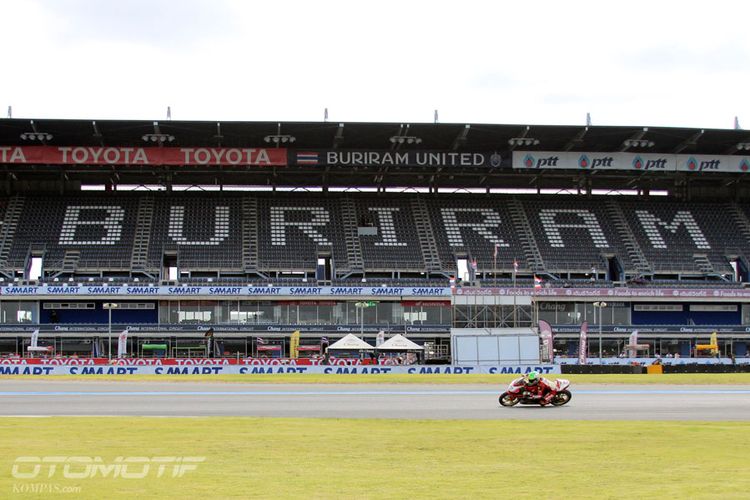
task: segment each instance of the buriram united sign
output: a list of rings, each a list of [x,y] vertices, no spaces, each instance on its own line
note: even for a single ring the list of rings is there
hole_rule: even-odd
[[[0,164],[19,165],[27,164],[68,165],[110,165],[133,166],[161,165],[176,166],[200,165],[223,166],[250,166],[267,167],[292,165],[314,167],[322,166],[345,167],[371,166],[376,167],[404,167],[409,166],[498,168],[507,166],[500,155],[495,153],[440,151],[373,151],[322,150],[314,151],[288,150],[284,148],[255,148],[163,147],[104,147],[0,146]],[[750,171],[750,157],[726,155],[669,155],[630,153],[559,152],[550,151],[513,151],[512,168],[516,170],[543,169],[620,170],[651,172],[733,172],[742,173]]]
[[[514,151],[512,159],[513,170],[561,169],[594,170],[624,170],[650,172],[699,172],[744,173],[750,171],[750,157],[744,156],[718,155],[713,156],[701,155],[688,155],[624,153],[561,152],[544,151]]]
[[[342,166],[444,166],[467,167],[499,167],[502,159],[499,154],[491,153],[440,151],[411,151],[407,152],[391,151],[291,151],[284,148],[220,148],[198,147],[191,148],[121,147],[73,147],[30,146],[26,147],[0,146],[0,164],[94,165],[118,165],[129,166],[161,165],[180,166],[186,165],[245,166]]]

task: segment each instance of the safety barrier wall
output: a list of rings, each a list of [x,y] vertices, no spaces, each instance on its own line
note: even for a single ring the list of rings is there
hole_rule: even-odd
[[[466,366],[440,365],[426,366],[422,365],[404,366],[313,366],[263,365],[244,366],[234,365],[152,365],[148,366],[96,365],[90,366],[9,364],[0,366],[0,375],[33,375],[37,376],[52,375],[113,375],[117,376],[140,375],[212,375],[299,374],[346,375],[363,374],[370,375],[393,374],[411,375],[426,374],[455,374],[459,375],[478,374],[525,374],[533,370],[546,374],[560,374],[560,366],[551,365]]]

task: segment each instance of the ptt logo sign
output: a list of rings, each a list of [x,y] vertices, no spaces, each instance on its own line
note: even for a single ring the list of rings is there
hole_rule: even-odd
[[[523,165],[527,168],[535,168],[554,167],[558,166],[559,156],[550,156],[542,158],[535,158],[532,154],[527,154],[523,160]]]
[[[580,168],[587,169],[594,169],[599,167],[612,168],[614,159],[612,156],[598,157],[593,157],[591,160],[586,154],[582,154],[578,160],[578,164]]]
[[[645,161],[639,156],[635,156],[632,162],[633,169],[644,170],[666,170],[667,162],[668,160],[665,158],[651,159]]]
[[[745,158],[740,162],[739,166],[739,170],[743,172],[748,172],[750,169],[750,163],[747,158]]]
[[[717,159],[697,161],[694,157],[690,157],[687,162],[687,166],[688,170],[693,171],[716,171],[720,170],[721,160]]]

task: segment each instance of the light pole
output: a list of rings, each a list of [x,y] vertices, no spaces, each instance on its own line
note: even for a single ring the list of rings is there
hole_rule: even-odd
[[[115,303],[104,303],[103,306],[104,309],[108,310],[108,359],[111,360],[112,358],[111,340],[112,330],[112,309],[115,309],[119,307],[119,304]]]
[[[607,307],[607,303],[602,301],[593,302],[593,306],[599,310],[599,363],[602,364],[602,319],[603,309]]]
[[[362,301],[354,303],[356,307],[360,315],[361,337],[362,339],[364,336],[364,309],[367,308],[376,306],[378,302],[376,301]]]

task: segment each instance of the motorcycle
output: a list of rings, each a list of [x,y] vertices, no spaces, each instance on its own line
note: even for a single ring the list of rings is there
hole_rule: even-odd
[[[507,390],[500,395],[499,402],[503,407],[512,407],[520,403],[525,405],[536,404],[542,405],[542,396],[536,393],[526,390],[525,384],[517,385],[517,381],[522,379],[517,379],[510,384]],[[572,398],[572,394],[569,389],[570,381],[563,379],[555,379],[552,386],[548,386],[555,393],[549,403],[554,406],[562,406],[569,402]]]

